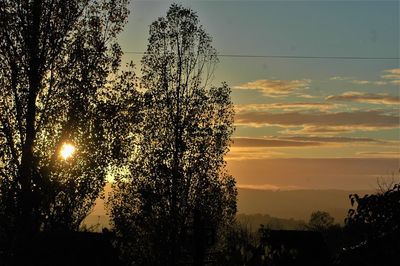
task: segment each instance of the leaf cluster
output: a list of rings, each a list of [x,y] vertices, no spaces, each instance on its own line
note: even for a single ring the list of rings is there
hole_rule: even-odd
[[[377,192],[376,194],[366,195],[362,197],[356,194],[353,194],[349,196],[353,208],[349,210],[346,220],[346,224],[350,227],[349,228],[367,238],[374,237],[381,237],[388,234],[399,232],[400,218],[400,184],[395,184],[385,191]]]

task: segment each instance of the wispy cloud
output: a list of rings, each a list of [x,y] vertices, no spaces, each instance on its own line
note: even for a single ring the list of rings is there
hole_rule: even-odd
[[[398,156],[390,158],[337,158],[311,158],[305,159],[293,158],[249,160],[235,161],[228,162],[228,169],[236,178],[238,184],[255,185],[272,184],[280,187],[289,186],[296,186],[305,187],[311,189],[320,189],[329,188],[350,190],[359,189],[375,189],[377,180],[380,176],[384,175],[390,171],[396,171],[399,167],[399,163]]]
[[[380,152],[376,151],[366,152],[360,152],[356,154],[361,155],[364,157],[382,158],[399,158],[400,156],[400,150],[398,151],[388,151]]]
[[[237,184],[237,187],[241,189],[245,189],[262,190],[271,190],[276,191],[285,190],[295,190],[304,189],[304,187],[296,186],[280,186],[269,184]]]
[[[239,137],[233,138],[233,147],[291,147],[319,146],[326,144],[337,143],[364,143],[368,144],[375,143],[383,143],[385,142],[376,139],[368,138],[344,137],[332,137],[310,136],[273,136],[275,137],[261,138],[249,138]]]
[[[262,147],[238,147],[235,146],[231,147],[230,151],[225,158],[228,161],[240,161],[244,160],[261,159],[265,159],[272,158],[277,156],[281,156],[284,154],[281,152],[279,152],[275,150],[273,152],[270,148]]]
[[[340,95],[333,95],[326,97],[326,100],[335,101],[341,101],[360,102],[364,103],[381,104],[400,104],[400,97],[398,96],[389,95],[384,93],[363,93],[351,91],[344,93]]]
[[[381,80],[376,81],[366,80],[356,79],[355,77],[343,76],[334,76],[330,78],[329,79],[329,80],[336,81],[342,81],[347,82],[358,85],[373,85],[380,86],[387,85],[388,83],[387,81]],[[389,75],[384,75],[384,76],[389,77]],[[381,76],[382,79],[384,77],[382,76]]]
[[[233,139],[232,151],[231,154],[241,154],[242,158],[245,154],[248,158],[249,153],[254,157],[258,157],[264,152],[265,152],[269,155],[270,150],[262,149],[265,148],[294,148],[325,146],[340,145],[349,144],[368,145],[372,145],[376,144],[383,145],[387,142],[379,140],[370,138],[342,137],[333,137],[311,136],[272,136],[274,137],[256,138],[250,138],[238,137]]]
[[[390,69],[383,71],[386,74],[381,75],[381,78],[389,80],[389,82],[395,85],[400,85],[400,68],[396,68],[394,69]]]
[[[286,127],[306,126],[313,127],[327,127],[342,128],[365,129],[371,129],[394,128],[399,127],[399,115],[387,114],[382,111],[372,110],[370,111],[338,112],[335,113],[321,112],[308,113],[300,112],[273,113],[269,112],[248,112],[238,113],[236,116],[236,124],[240,125],[255,126],[259,126],[276,125]]]
[[[306,110],[310,110],[314,109],[323,111],[337,108],[342,105],[334,103],[326,102],[287,102],[285,103],[280,103],[258,104],[241,104],[235,105],[235,109],[237,113],[242,112],[259,111],[278,110],[283,111]]]
[[[351,83],[361,85],[369,84],[373,82],[366,80],[352,80]]]
[[[374,143],[384,143],[383,141],[375,139],[369,138],[348,137],[328,137],[308,136],[289,136],[284,138],[299,141],[305,141],[310,142],[310,141],[314,142],[327,143],[369,143],[367,144]]]
[[[328,126],[330,127],[322,126],[304,126],[302,129],[298,130],[286,130],[285,132],[288,134],[313,134],[330,135],[334,135],[342,133],[352,132],[355,129],[350,126]]]
[[[289,80],[282,80],[264,79],[260,79],[262,80],[257,80],[245,83],[234,87],[235,89],[250,90],[256,90],[261,91],[263,95],[270,97],[284,97],[289,95],[296,94],[303,95],[304,90],[308,89],[311,82],[311,79]]]
[[[353,77],[341,76],[334,76],[330,78],[330,80],[334,80],[339,81],[349,80],[353,79]]]
[[[234,138],[233,141],[233,147],[296,147],[313,146],[317,146],[321,145],[321,143],[316,141],[288,139],[270,138]]]
[[[390,69],[383,71],[385,74],[381,76],[381,78],[386,79],[400,79],[400,68],[396,68],[394,69]]]

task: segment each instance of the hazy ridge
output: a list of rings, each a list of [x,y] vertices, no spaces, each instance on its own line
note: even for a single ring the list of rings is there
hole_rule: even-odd
[[[308,221],[311,213],[318,210],[329,212],[334,218],[336,222],[343,223],[348,210],[351,206],[349,198],[350,194],[355,193],[362,195],[374,192],[372,191],[363,190],[357,191],[333,190],[294,190],[280,191],[264,190],[248,189],[238,188],[238,214],[267,214],[273,217],[277,217],[287,219],[292,219]]]
[[[318,210],[329,212],[334,218],[336,222],[342,224],[349,208],[351,208],[350,201],[348,196],[353,193],[361,195],[373,193],[375,191],[360,190],[356,191],[334,190],[262,190],[242,188],[238,188],[238,220],[251,226],[253,230],[257,229],[260,223],[268,224],[277,229],[295,229],[303,222],[308,221],[311,213]],[[91,226],[99,224],[98,229],[109,224],[109,219],[104,208],[104,200],[98,199],[92,213],[85,219],[85,224]],[[106,185],[106,195],[110,192],[110,187]]]

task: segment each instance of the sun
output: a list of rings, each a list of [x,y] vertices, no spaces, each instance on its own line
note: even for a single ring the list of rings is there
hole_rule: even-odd
[[[76,149],[75,148],[72,144],[66,143],[64,143],[61,148],[60,153],[61,157],[65,160],[71,157],[74,153]]]

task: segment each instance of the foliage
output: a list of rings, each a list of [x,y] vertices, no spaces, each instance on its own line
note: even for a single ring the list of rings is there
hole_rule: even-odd
[[[217,258],[217,265],[252,265],[250,263],[253,256],[257,254],[257,249],[260,244],[260,237],[263,230],[259,230],[258,233],[252,231],[251,228],[238,222],[234,222],[231,226],[224,228],[223,238],[220,244],[220,252]]]
[[[306,226],[309,230],[314,231],[322,232],[328,230],[334,226],[334,219],[328,212],[320,211],[316,211],[311,214],[310,219],[307,226],[306,224]]]
[[[250,230],[256,231],[261,224],[270,229],[275,230],[299,230],[304,229],[306,225],[304,221],[300,220],[296,220],[292,218],[288,219],[274,217],[267,214],[245,214],[241,213],[236,215],[237,221],[248,226],[249,226]]]
[[[223,156],[227,153],[233,128],[233,105],[230,99],[230,89],[225,83],[218,87],[210,87],[209,83],[213,68],[217,60],[216,50],[211,46],[211,38],[199,24],[198,16],[193,11],[174,4],[168,11],[166,17],[162,17],[150,25],[150,35],[147,50],[142,60],[142,71],[141,86],[143,90],[143,109],[140,115],[142,120],[137,129],[135,151],[132,155],[129,169],[117,177],[109,204],[113,225],[118,234],[131,239],[125,246],[137,264],[153,264],[174,265],[188,253],[200,260],[219,228],[232,219],[236,211],[236,191],[234,178],[227,173]],[[204,235],[211,235],[211,241],[204,241]]]
[[[8,221],[15,218],[17,226],[23,226],[27,231],[48,230],[76,230],[93,205],[104,185],[107,167],[117,159],[115,151],[119,141],[115,130],[120,130],[117,122],[122,110],[129,111],[131,107],[123,103],[117,93],[124,93],[125,100],[136,96],[131,87],[117,72],[122,52],[116,41],[116,36],[122,29],[126,21],[128,13],[126,0],[41,0],[23,1],[5,0],[0,3],[0,166],[0,196],[2,217]],[[63,143],[72,143],[76,148],[76,155],[63,161],[58,154]],[[118,91],[118,86],[124,88],[126,92]]]
[[[356,194],[349,195],[353,208],[349,210],[346,220],[346,225],[355,233],[360,235],[364,238],[381,237],[387,234],[395,233],[399,233],[400,219],[400,184],[394,184],[384,191],[377,192],[376,194],[366,195],[363,198]]]
[[[346,220],[345,234],[347,232],[347,244],[339,254],[336,264],[339,265],[398,265],[398,255],[400,251],[400,243],[399,239],[400,233],[400,183],[395,183],[393,178],[392,182],[378,183],[379,189],[375,194],[368,194],[362,197],[356,194],[351,194],[349,197],[353,208],[349,210]]]

